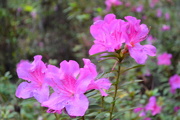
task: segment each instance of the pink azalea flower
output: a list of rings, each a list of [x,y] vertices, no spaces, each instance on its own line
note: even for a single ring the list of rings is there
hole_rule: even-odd
[[[141,45],[140,42],[145,40],[149,32],[149,30],[145,24],[140,24],[140,20],[138,20],[134,17],[130,16],[126,16],[125,19],[128,21],[126,22],[120,19],[116,19],[114,14],[109,14],[105,16],[104,20],[100,20],[96,22],[90,27],[90,31],[92,35],[95,39],[94,44],[91,48],[89,52],[90,55],[95,54],[100,52],[104,52],[106,51],[111,52],[115,52],[115,51],[120,49],[123,43],[127,44],[125,45],[126,49],[128,49],[129,52],[131,57],[135,59],[136,62],[140,64],[144,64],[147,58],[147,55],[151,56],[155,56],[156,54],[156,49],[154,46],[150,45]]]
[[[139,113],[139,117],[147,116],[146,115],[146,114],[144,110],[144,107],[139,107],[134,109],[134,113]]]
[[[174,109],[175,112],[178,112],[180,110],[180,106],[175,106]]]
[[[140,12],[139,13],[143,11],[144,7],[143,5],[140,5],[136,7],[136,12]]]
[[[94,44],[89,51],[89,53],[90,55],[95,54],[101,52],[107,51],[110,52],[114,52],[115,50],[119,50],[123,42],[124,44],[125,40],[124,38],[123,40],[124,33],[125,32],[123,32],[126,26],[126,23],[122,20],[114,18],[117,17],[113,14],[109,14],[105,16],[104,20],[100,20],[94,23],[90,28],[90,32],[95,39]]]
[[[163,25],[161,29],[163,31],[169,31],[170,30],[170,26],[168,25]]]
[[[154,6],[160,1],[158,0],[150,0],[150,7],[153,8],[154,8]]]
[[[70,62],[65,61],[61,62],[60,65],[60,69],[52,65],[48,65],[48,72],[46,76],[46,79],[50,86],[53,88],[54,92],[50,97],[49,100],[42,103],[42,106],[48,107],[48,112],[57,113],[61,113],[61,112],[64,108],[70,116],[83,116],[88,108],[89,102],[87,98],[84,94],[87,90],[95,89],[100,90],[101,94],[105,96],[108,95],[102,90],[105,89],[109,89],[111,84],[108,79],[102,78],[96,81],[95,79],[97,75],[96,66],[88,59],[83,59],[84,63],[85,64],[83,68],[79,68],[79,67],[78,63],[72,60],[68,61]]]
[[[148,43],[151,44],[156,41],[156,38],[155,38],[151,35],[150,34],[147,38]]]
[[[147,117],[142,120],[151,120],[151,118]]]
[[[176,74],[174,75],[171,77],[170,76],[169,83],[171,87],[171,92],[174,93],[175,93],[175,90],[179,88],[180,88],[180,76]]]
[[[106,6],[106,10],[109,11],[110,10],[112,6],[117,6],[122,5],[122,2],[119,0],[106,0],[105,2]]]
[[[168,20],[170,19],[170,15],[167,11],[167,13],[165,13],[165,19]]]
[[[143,20],[146,20],[147,18],[146,14],[145,16],[144,14],[142,17]]]
[[[35,19],[37,18],[37,12],[36,11],[32,11],[30,14],[34,20]]]
[[[154,46],[150,45],[141,45],[140,42],[145,40],[149,32],[149,30],[145,24],[140,24],[140,20],[138,20],[134,17],[130,16],[126,16],[125,18],[128,22],[126,33],[125,40],[126,38],[126,46],[128,49],[131,57],[135,59],[136,62],[140,64],[144,64],[147,58],[147,55],[151,56],[155,56],[156,54],[156,48]]]
[[[131,6],[131,2],[127,1],[125,4],[126,7],[130,7]]]
[[[157,97],[154,96],[150,97],[149,102],[146,106],[145,108],[147,112],[148,111],[150,110],[152,115],[154,116],[155,115],[160,113],[161,112],[161,108],[158,104],[157,106],[156,99],[156,98]]]
[[[21,61],[17,66],[17,73],[19,78],[29,81],[27,82],[22,82],[18,87],[16,91],[16,96],[19,98],[27,99],[28,98],[34,97],[37,101],[41,103],[47,100],[49,96],[49,90],[48,86],[45,82],[44,79],[45,77],[46,67],[42,60],[41,62],[42,56],[38,55],[37,54],[34,58],[34,61],[31,63],[27,61]]]
[[[156,64],[161,65],[171,65],[171,62],[172,54],[164,53],[162,54],[161,54],[157,57],[158,63]]]
[[[144,75],[147,76],[151,76],[151,74],[149,70],[147,68]]]
[[[156,15],[159,19],[162,15],[162,11],[159,7],[159,9],[158,10],[157,8]]]
[[[137,113],[143,110],[145,108],[141,107],[138,107],[133,110],[135,114],[136,113]]]
[[[18,7],[17,10],[17,11],[19,14],[22,10],[22,8]]]

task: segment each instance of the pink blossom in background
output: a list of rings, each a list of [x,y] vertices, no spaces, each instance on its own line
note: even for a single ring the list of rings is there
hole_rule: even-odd
[[[169,31],[170,30],[170,26],[168,25],[163,25],[161,29],[163,31]]]
[[[41,103],[47,100],[49,96],[49,90],[48,86],[45,82],[44,80],[45,76],[46,69],[47,69],[42,60],[41,62],[42,57],[41,55],[37,55],[34,57],[34,61],[31,63],[27,61],[21,61],[17,66],[17,73],[19,78],[29,81],[27,82],[22,82],[18,87],[16,90],[16,96],[19,98],[27,99],[28,98],[34,97],[37,101]]]
[[[143,5],[140,5],[136,7],[136,12],[140,12],[139,13],[143,11],[144,7]]]
[[[180,106],[176,106],[175,108],[174,106],[174,111],[177,112],[180,110]]]
[[[135,114],[136,113],[137,113],[143,110],[145,108],[141,107],[138,107],[133,110]]]
[[[106,10],[109,11],[110,10],[112,6],[117,6],[122,5],[122,2],[119,0],[106,0],[105,2],[106,6]]]
[[[137,107],[139,108],[135,108],[134,111],[133,109],[134,113],[139,113],[139,117],[147,116],[146,115],[144,107]]]
[[[147,42],[150,44],[151,44],[156,41],[156,38],[151,35],[150,34],[147,38]]]
[[[22,8],[18,7],[17,10],[17,11],[19,14],[22,10]]]
[[[97,16],[93,18],[93,22],[95,22],[99,20],[102,20],[102,17],[101,16]]]
[[[175,90],[179,88],[180,88],[180,76],[176,74],[174,75],[171,77],[170,76],[169,83],[171,88],[170,92],[171,90],[171,93],[175,93]]]
[[[97,75],[96,66],[88,59],[83,59],[84,63],[85,64],[83,68],[79,68],[79,64],[75,61],[71,60],[69,62],[67,61],[62,61],[60,64],[60,68],[58,68],[52,65],[49,65],[48,68],[46,76],[46,80],[48,84],[52,87],[54,91],[48,100],[42,103],[42,106],[48,107],[48,111],[47,112],[57,113],[61,114],[61,112],[64,108],[67,111],[68,115],[73,116],[83,116],[88,108],[89,104],[89,102],[87,98],[84,94],[86,91],[94,89],[100,90],[102,96],[107,96],[107,95],[104,90],[105,89],[109,89],[111,84],[108,79],[102,78],[98,80],[95,80],[95,79]]]
[[[35,19],[37,18],[37,12],[36,11],[32,11],[30,14],[34,20]]]
[[[168,20],[170,19],[170,15],[167,11],[165,14],[165,19]]]
[[[160,8],[156,10],[156,15],[159,19],[162,15],[162,10]]]
[[[141,45],[140,42],[145,40],[146,39],[149,32],[149,31],[148,27],[144,24],[140,24],[141,21],[137,19],[134,17],[130,16],[127,16],[124,18],[128,21],[127,28],[125,31],[126,33],[125,40],[126,38],[126,47],[128,48],[130,55],[136,62],[140,64],[144,64],[147,58],[147,55],[151,56],[155,56],[156,54],[156,48],[154,46],[150,45]]]
[[[172,54],[164,53],[157,56],[159,57],[157,57],[158,63],[156,64],[161,65],[171,65],[171,62]]]
[[[147,18],[146,14],[145,16],[144,14],[142,17],[143,20],[146,20]]]
[[[131,2],[126,2],[125,5],[126,7],[130,7],[131,6]]]
[[[153,120],[151,118],[147,117],[142,120]]]
[[[107,51],[110,52],[114,52],[115,50],[119,50],[123,42],[124,44],[125,40],[123,37],[125,33],[123,32],[126,27],[126,25],[125,21],[118,19],[115,18],[117,17],[113,14],[109,14],[104,17],[104,20],[100,20],[96,22],[92,25],[91,24],[90,31],[91,35],[95,38],[94,45],[90,48],[89,53],[90,55],[95,54],[101,52]]]
[[[156,102],[156,98],[157,97],[153,96],[151,98],[150,96],[149,102],[146,106],[146,108],[145,106],[146,111],[151,111],[151,113],[153,116],[160,113],[161,111],[161,106],[159,106]]]
[[[154,6],[160,1],[158,0],[150,0],[150,7],[153,8],[154,8]]]
[[[150,70],[146,69],[146,71],[144,75],[147,76],[151,76]]]
[[[58,5],[54,6],[54,11],[58,11],[58,6],[56,6]]]

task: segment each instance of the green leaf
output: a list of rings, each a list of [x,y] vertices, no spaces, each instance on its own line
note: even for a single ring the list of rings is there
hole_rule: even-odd
[[[104,118],[110,117],[108,116],[110,115],[109,112],[102,112],[98,114],[95,118],[95,120],[100,120],[98,119],[102,120]]]
[[[118,54],[114,52],[109,52],[103,51],[105,52],[100,52],[89,56],[92,57],[105,53],[114,54]]]
[[[117,61],[117,59],[115,58],[108,58],[104,59],[97,62],[102,62],[108,60],[113,59]]]
[[[118,117],[117,118],[121,116],[119,115],[121,115],[127,111],[133,110],[134,109],[138,107],[133,107],[131,108],[124,108],[119,110],[119,112],[116,112],[114,115],[114,117]]]
[[[95,110],[98,110],[103,109],[98,105],[91,105],[90,104],[89,109]]]
[[[137,83],[142,81],[144,80],[136,80],[132,81],[126,82],[120,85],[121,86],[130,85],[128,84]]]
[[[97,116],[98,112],[92,112],[88,114],[86,114],[86,118],[88,116],[89,117],[93,116]]]
[[[89,90],[91,91],[88,91],[85,93],[87,97],[89,97],[93,96],[97,94],[97,91],[93,90]]]
[[[129,70],[141,67],[146,66],[144,65],[138,65],[128,68],[121,72],[121,74],[124,73]]]
[[[113,101],[113,97],[105,97],[104,100],[106,103],[112,103]]]
[[[113,70],[109,72],[105,72],[98,75],[97,79],[104,77],[107,77],[105,78],[110,77],[116,76],[114,74],[114,72],[117,72],[117,70]]]
[[[118,56],[114,55],[104,55],[106,56],[102,56],[99,58],[104,58],[111,57],[115,57],[116,58]]]

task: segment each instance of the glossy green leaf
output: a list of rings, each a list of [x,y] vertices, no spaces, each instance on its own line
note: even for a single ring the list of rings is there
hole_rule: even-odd
[[[146,66],[144,65],[137,65],[126,69],[121,72],[121,74],[124,73],[129,70],[141,67]]]

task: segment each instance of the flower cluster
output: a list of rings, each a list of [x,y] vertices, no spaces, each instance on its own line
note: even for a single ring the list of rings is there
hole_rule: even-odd
[[[104,17],[104,20],[100,20],[96,22],[90,27],[90,31],[95,40],[94,43],[89,52],[90,55],[96,54],[96,53],[108,51],[109,52],[114,52],[118,50],[123,49],[126,51],[128,51],[130,55],[136,62],[140,64],[144,64],[147,58],[147,55],[151,56],[155,56],[156,54],[156,49],[154,46],[150,45],[142,45],[139,43],[143,41],[147,38],[149,31],[148,27],[144,24],[140,24],[141,20],[139,20],[134,17],[130,16],[126,16],[125,19],[126,21],[120,19],[116,19],[116,16],[113,14],[109,14]]]
[[[71,116],[83,116],[88,108],[89,103],[88,98],[84,95],[86,91],[90,90],[95,89],[100,91],[102,96],[107,96],[107,93],[103,89],[107,90],[110,88],[111,84],[109,80],[105,78],[100,78],[102,79],[95,80],[97,75],[96,66],[88,59],[83,59],[84,63],[85,64],[83,68],[80,68],[78,63],[77,62],[72,60],[68,61],[62,61],[60,64],[60,68],[56,67],[57,66],[50,65],[46,66],[42,60],[42,56],[38,55],[34,57],[34,61],[31,63],[27,61],[22,61],[17,65],[17,69],[18,77],[28,81],[29,82],[22,82],[18,87],[16,91],[16,96],[24,99],[33,97],[45,107],[49,107],[47,112],[54,113],[61,113],[63,109],[67,111],[67,113]],[[53,88],[54,92],[49,96],[49,86]]]
[[[161,65],[171,65],[171,62],[172,54],[164,53],[157,56],[159,57],[157,57],[158,63],[156,64]]]
[[[171,77],[170,76],[169,83],[171,87],[171,91],[170,89],[171,93],[175,93],[175,90],[179,88],[180,90],[180,76],[176,74],[174,75]]]
[[[149,102],[147,103],[145,107],[141,106],[137,108],[134,109],[135,114],[136,113],[139,113],[139,117],[145,117],[146,116],[146,112],[150,111],[152,116],[153,116],[160,113],[162,108],[161,109],[161,105],[160,107],[156,102],[156,98],[157,97],[153,96],[149,98]],[[144,120],[147,119],[146,117]]]

